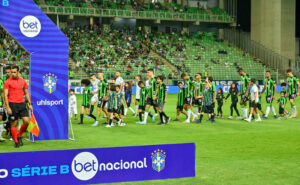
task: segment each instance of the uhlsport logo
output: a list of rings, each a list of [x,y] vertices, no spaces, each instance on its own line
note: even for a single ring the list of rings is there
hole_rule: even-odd
[[[24,36],[32,38],[37,36],[40,33],[41,29],[41,24],[39,20],[39,19],[34,16],[30,15],[26,16],[21,20],[19,25],[20,29],[20,30]]]
[[[54,92],[56,89],[57,76],[53,74],[49,73],[44,76],[43,77],[44,86],[44,90],[50,94]]]
[[[98,166],[98,161],[96,157],[96,156],[89,152],[82,152],[75,156],[72,163],[72,171],[74,175],[77,179],[85,181],[88,180],[92,179],[97,173],[99,165]]]
[[[162,151],[164,150],[159,150],[158,148],[158,150],[153,152],[152,155],[152,166],[154,170],[158,172],[162,171],[165,167],[166,152]]]

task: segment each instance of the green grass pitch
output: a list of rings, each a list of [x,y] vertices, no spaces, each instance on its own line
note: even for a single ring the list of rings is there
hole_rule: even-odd
[[[39,141],[35,143],[24,142],[24,146],[18,149],[13,148],[13,142],[7,141],[0,144],[0,152],[14,152],[48,150],[56,150],[86,148],[114,147],[121,146],[144,145],[180,143],[187,143],[192,142],[196,144],[196,177],[188,178],[138,182],[120,183],[121,184],[156,185],[177,184],[181,185],[210,184],[231,184],[235,185],[248,184],[264,185],[269,184],[300,184],[300,118],[284,120],[268,119],[258,123],[253,122],[249,123],[239,120],[228,120],[230,100],[224,104],[223,109],[225,115],[225,119],[216,119],[216,124],[212,125],[210,122],[206,122],[208,116],[205,116],[202,124],[191,123],[189,124],[184,124],[180,122],[171,122],[167,125],[158,126],[149,120],[147,125],[136,125],[137,118],[133,118],[129,110],[127,118],[125,118],[126,126],[122,127],[105,128],[101,126],[95,128],[91,126],[93,120],[85,117],[83,126],[77,126],[78,121],[72,120],[76,141]],[[166,113],[174,119],[175,115],[176,95],[171,93],[168,97],[168,101],[165,107]],[[298,111],[300,111],[300,98],[296,100]],[[78,96],[78,106],[81,106],[81,96]],[[277,112],[278,110],[278,104],[274,103]],[[286,107],[290,111],[290,103]],[[265,111],[265,104],[263,99],[263,107]],[[181,116],[183,122],[185,118]],[[104,122],[101,118],[100,123]]]

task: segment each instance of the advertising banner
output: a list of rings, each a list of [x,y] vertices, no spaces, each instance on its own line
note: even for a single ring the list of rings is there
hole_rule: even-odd
[[[0,0],[0,23],[29,53],[31,58],[30,65],[30,89],[32,102],[35,116],[40,129],[40,136],[36,139],[45,140],[49,140],[68,139],[68,39],[44,13],[40,9],[34,2],[33,0]]]
[[[26,185],[40,184],[41,185],[65,185],[90,184],[150,180],[161,179],[191,177],[195,176],[195,143],[187,143],[183,144],[151,145],[147,146],[116,147],[112,148],[82,149],[32,152],[4,153],[0,153],[0,184],[11,185],[21,184]]]

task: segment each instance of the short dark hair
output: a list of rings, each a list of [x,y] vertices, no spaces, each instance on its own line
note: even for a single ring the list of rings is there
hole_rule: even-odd
[[[283,91],[281,91],[280,94],[285,94],[285,92]]]
[[[163,75],[160,75],[156,77],[163,81],[164,80],[164,76]]]
[[[181,78],[185,78],[183,77],[188,76],[184,73],[182,73],[181,76]]]
[[[256,83],[256,79],[255,78],[251,78],[251,82],[254,83]]]
[[[14,65],[10,68],[13,69],[17,69],[18,73],[19,71],[19,67],[16,65]]]
[[[184,84],[182,83],[184,82],[180,81],[176,84],[180,85],[178,84]]]
[[[141,75],[139,74],[135,75],[141,79]]]
[[[143,81],[139,81],[138,84],[139,87],[142,83],[143,84],[145,83]]]
[[[104,73],[102,72],[104,71],[100,70],[96,73]]]
[[[287,73],[289,73],[293,71],[291,69],[287,69],[286,72]]]
[[[83,84],[87,86],[89,86],[91,83],[92,82],[88,79],[82,79],[81,82],[81,84]]]
[[[196,73],[196,75],[198,75],[202,76],[202,73]]]
[[[265,71],[268,73],[271,73],[271,71],[269,70]]]
[[[116,88],[120,88],[120,85],[115,85]]]
[[[211,83],[213,81],[213,77],[211,76],[209,76],[208,79]]]
[[[70,92],[75,92],[74,89],[70,89]]]
[[[238,72],[240,72],[244,71],[241,67],[240,69],[239,67]]]
[[[151,68],[146,71],[149,71],[154,72],[153,68]]]
[[[10,67],[9,65],[5,67],[5,70],[11,70],[11,65]]]
[[[280,84],[282,85],[280,86],[284,86],[288,85],[284,82]]]
[[[95,75],[96,74],[92,73],[91,72],[90,77],[95,76]]]
[[[112,84],[110,84],[109,89],[112,91],[116,91],[116,85]]]

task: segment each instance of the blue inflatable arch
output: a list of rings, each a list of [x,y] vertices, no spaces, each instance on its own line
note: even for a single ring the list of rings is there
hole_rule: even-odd
[[[40,9],[32,0],[0,0],[0,24],[27,50],[30,54],[31,59],[30,66],[30,79],[31,97],[36,119],[40,128],[40,136],[36,139],[45,140],[51,140],[68,139],[68,39],[44,13]]]

